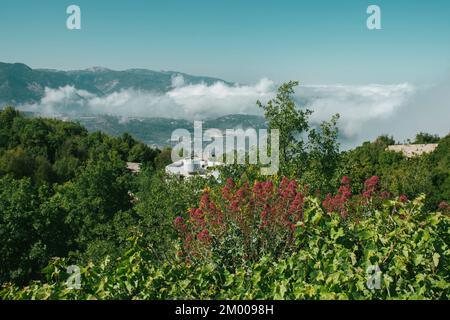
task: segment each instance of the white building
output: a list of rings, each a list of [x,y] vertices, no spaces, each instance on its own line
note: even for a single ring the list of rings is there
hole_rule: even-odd
[[[166,166],[165,170],[167,174],[177,175],[186,177],[197,176],[203,176],[201,177],[212,176],[217,179],[219,175],[219,171],[214,169],[214,168],[223,164],[221,162],[215,161],[206,160],[199,158],[187,158],[175,162],[167,166]]]
[[[408,145],[394,145],[388,146],[386,150],[388,151],[401,152],[405,157],[410,158],[417,156],[419,156],[425,153],[430,153],[434,151],[438,146],[438,144],[410,144]]]
[[[137,173],[136,174],[140,172],[141,168],[141,164],[139,163],[131,162],[127,162],[126,165],[127,165],[127,169],[133,173]]]

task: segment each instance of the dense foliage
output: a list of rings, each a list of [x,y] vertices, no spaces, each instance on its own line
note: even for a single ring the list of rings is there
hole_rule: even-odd
[[[0,267],[0,282],[11,281],[22,283],[39,277],[40,270],[46,265],[52,256],[72,256],[92,258],[116,251],[120,244],[120,231],[137,220],[133,216],[131,199],[128,191],[134,189],[134,178],[126,169],[125,161],[138,161],[153,167],[159,153],[136,141],[129,134],[118,138],[112,138],[100,133],[88,134],[86,130],[77,124],[40,118],[30,119],[24,117],[12,108],[6,108],[0,115],[0,253],[3,258]]]
[[[423,196],[413,201],[386,200],[375,206],[370,206],[365,218],[354,218],[351,211],[347,219],[337,212],[327,213],[315,197],[308,196],[304,199],[302,215],[295,224],[295,251],[283,259],[275,259],[269,251],[256,260],[230,270],[218,256],[199,260],[195,263],[187,261],[181,256],[169,257],[163,264],[154,259],[152,249],[138,238],[133,238],[126,253],[116,260],[106,259],[97,264],[90,263],[81,269],[81,289],[69,289],[66,283],[71,280],[66,272],[67,263],[66,259],[56,259],[46,268],[47,284],[33,283],[22,289],[7,285],[0,293],[4,299],[210,299],[399,299],[448,299],[450,290],[448,267],[450,253],[448,244],[449,214],[442,212],[427,213],[423,211]],[[380,285],[372,288],[367,286],[370,270],[374,265],[380,269]],[[224,252],[222,256],[231,255],[235,252]]]
[[[397,196],[404,195],[413,198],[423,193],[427,195],[425,202],[427,210],[436,210],[439,205],[442,201],[450,202],[450,135],[448,135],[440,140],[437,149],[432,153],[408,159],[400,153],[386,151],[386,147],[390,144],[394,144],[392,140],[382,136],[372,143],[368,142],[352,150],[342,153],[340,163],[336,171],[337,175],[335,180],[339,180],[339,176],[347,175],[353,180],[353,191],[362,190],[365,178],[375,175],[380,177],[383,189]]]

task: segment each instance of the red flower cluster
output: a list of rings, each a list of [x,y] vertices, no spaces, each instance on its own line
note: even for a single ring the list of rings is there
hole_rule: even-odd
[[[232,179],[230,178],[228,178],[225,185],[222,189],[222,197],[225,199],[229,200],[231,197],[231,193],[232,191],[235,187],[235,185]]]
[[[349,185],[351,182],[350,178],[347,176],[343,176],[343,178],[341,180],[341,184],[344,185]]]
[[[350,185],[350,179],[346,176],[344,176],[341,181],[341,185],[338,191],[338,194],[333,197],[329,193],[326,197],[322,204],[325,209],[328,213],[337,212],[344,218],[348,216],[348,211],[347,204],[348,200],[352,195]]]
[[[203,242],[208,242],[212,239],[211,238],[209,234],[209,231],[206,229],[202,230],[197,236],[198,240],[202,241]]]
[[[258,192],[254,190],[256,198],[259,204],[265,203],[264,210],[264,215],[263,222],[261,226],[263,228],[269,229],[269,232],[276,232],[276,229],[280,229],[279,232],[283,232],[288,227],[291,231],[295,230],[296,223],[302,220],[303,216],[303,210],[304,198],[303,194],[297,191],[298,187],[297,182],[293,180],[291,181],[284,176],[279,186],[277,192],[273,193],[273,186],[272,182],[266,182],[262,187],[262,191]]]
[[[379,180],[379,177],[377,176],[372,176],[372,177],[366,180],[364,184],[365,188],[363,195],[366,198],[372,198],[375,192],[376,192],[376,188],[378,184]]]
[[[187,226],[184,222],[184,219],[181,217],[177,217],[174,222],[175,228],[181,231],[186,231]]]
[[[193,258],[204,257],[214,252],[231,252],[231,260],[244,258],[248,260],[259,257],[261,252],[276,254],[287,248],[294,248],[295,230],[298,225],[304,227],[303,214],[305,198],[296,181],[283,178],[279,184],[275,184],[271,181],[257,182],[252,187],[246,182],[239,186],[229,178],[219,193],[205,192],[200,199],[198,207],[190,209],[186,218],[177,217],[174,222],[174,226],[179,232],[183,241],[182,255],[189,260]],[[353,195],[351,189],[351,180],[345,175],[341,180],[341,184],[336,195],[328,194],[322,203],[323,207],[329,214],[337,213],[344,219],[348,217],[350,213],[358,220],[366,213],[381,205],[387,199],[391,197],[388,192],[378,191],[379,178],[375,175],[365,181],[363,192],[359,194]],[[442,202],[439,207],[444,212],[449,212],[450,207],[446,202]],[[400,195],[399,201],[406,204],[409,200],[405,195]],[[236,258],[233,253],[238,247],[240,251]]]
[[[239,188],[231,179],[227,180],[219,195],[206,193],[201,196],[198,208],[189,209],[187,221],[180,217],[176,218],[174,224],[177,230],[182,234],[184,241],[184,253],[188,256],[200,256],[213,244],[224,243],[228,234],[238,234],[245,249],[249,251],[246,257],[251,257],[253,251],[260,251],[264,246],[264,250],[270,250],[274,247],[273,242],[275,238],[283,242],[283,246],[293,243],[295,229],[297,224],[303,217],[304,196],[298,189],[297,183],[284,177],[276,188],[272,181],[256,182],[252,188],[248,183],[243,183]],[[255,249],[255,244],[261,247]]]

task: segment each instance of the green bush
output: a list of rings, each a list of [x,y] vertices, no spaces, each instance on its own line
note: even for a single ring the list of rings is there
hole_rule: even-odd
[[[69,276],[66,272],[67,262],[63,259],[54,260],[46,269],[47,283],[35,282],[24,288],[7,285],[0,292],[1,299],[448,299],[450,286],[448,269],[449,255],[449,215],[442,212],[427,213],[423,211],[423,196],[408,202],[388,200],[362,220],[344,219],[338,213],[328,214],[322,209],[319,199],[308,196],[305,200],[304,215],[296,234],[296,251],[285,259],[275,259],[269,255],[263,256],[259,260],[230,272],[220,261],[209,260],[194,264],[185,262],[175,256],[161,265],[152,260],[151,248],[141,246],[139,238],[132,239],[129,250],[117,260],[106,259],[100,264],[88,264],[81,268],[81,289],[69,289],[66,282]],[[377,265],[381,271],[380,289],[366,286],[370,277],[368,269]]]

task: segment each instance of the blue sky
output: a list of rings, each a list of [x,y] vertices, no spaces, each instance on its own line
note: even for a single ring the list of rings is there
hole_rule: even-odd
[[[102,66],[114,69],[143,68],[158,70],[174,70],[199,75],[207,75],[243,83],[253,83],[264,76],[278,82],[293,79],[308,84],[316,84],[423,83],[432,82],[450,73],[450,0],[419,1],[415,0],[379,0],[311,1],[289,0],[180,0],[162,1],[140,0],[117,1],[95,0],[50,1],[2,0],[0,10],[0,62],[22,62],[34,67],[65,69],[79,69],[95,66]],[[66,29],[66,7],[71,4],[80,5],[82,13],[82,30],[72,31]],[[378,4],[382,11],[382,30],[371,31],[366,28],[366,9],[369,4]]]

